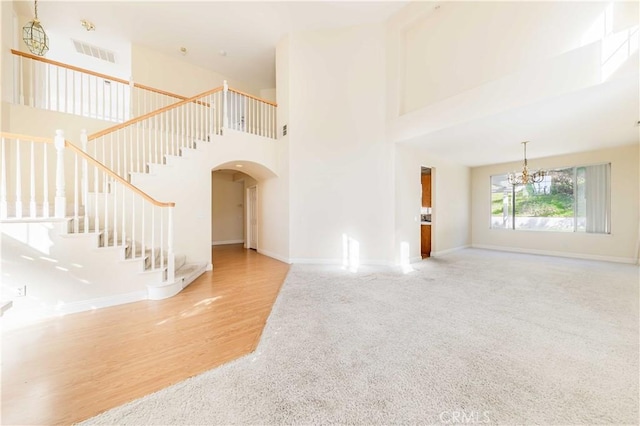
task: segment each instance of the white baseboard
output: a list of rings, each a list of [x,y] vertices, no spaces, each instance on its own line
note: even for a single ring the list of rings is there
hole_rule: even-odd
[[[257,252],[261,254],[275,259],[288,264],[294,263],[290,260],[292,259],[285,258],[285,257],[273,252],[266,250],[261,249],[257,249]]]
[[[343,259],[311,258],[295,258],[291,259],[291,263],[296,264],[308,264],[331,265],[343,265]],[[387,260],[371,259],[364,259],[359,262],[359,265],[382,266],[394,266],[393,262],[385,261]]]
[[[238,240],[228,240],[214,241],[212,242],[212,246],[220,245],[237,244],[244,243],[244,239],[240,239]]]
[[[102,297],[80,301],[67,303],[56,309],[56,313],[62,315],[70,314],[118,305],[135,302],[148,299],[148,295],[146,290],[141,290],[141,291]]]
[[[619,263],[626,263],[635,264],[636,260],[633,258],[618,257],[595,255],[581,253],[563,252],[545,250],[531,249],[527,249],[512,247],[497,246],[477,244],[472,244],[473,248],[485,249],[499,251],[549,256],[571,258],[590,260],[603,261]]]
[[[472,247],[469,245],[463,245],[465,246],[461,246],[445,250],[439,251],[432,251],[431,254],[432,257],[436,257],[451,253]]]

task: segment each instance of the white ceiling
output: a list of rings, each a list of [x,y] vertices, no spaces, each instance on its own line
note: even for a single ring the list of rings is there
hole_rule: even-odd
[[[354,25],[382,21],[404,6],[409,1],[276,1],[247,2],[243,1],[76,1],[64,2],[52,0],[39,0],[39,16],[45,27],[62,32],[70,26],[79,26],[81,18],[95,23],[95,37],[122,39],[147,46],[171,55],[180,56],[179,49],[183,46],[189,50],[183,59],[194,64],[246,82],[258,89],[275,87],[275,47],[278,41],[290,31],[310,30]],[[29,16],[33,14],[33,2],[27,0],[18,6],[20,13]],[[220,50],[227,51],[227,56],[220,56]]]
[[[82,1],[62,2],[51,0],[39,0],[40,17],[46,28],[61,30],[69,26],[79,26],[81,19],[91,20],[96,26],[95,36],[107,39],[129,40],[178,57],[181,45],[187,47],[188,53],[182,60],[255,84],[259,88],[275,87],[275,45],[287,32],[354,25],[385,20],[409,1],[366,1],[344,2],[340,1],[218,2],[214,1],[180,2],[150,1],[126,2]],[[522,152],[520,142],[529,139],[528,158],[536,158],[639,142],[640,121],[638,75],[637,66],[633,77],[616,79],[604,84],[453,126],[424,135],[406,142],[428,148],[430,153],[455,162],[473,166],[521,160]],[[28,1],[19,5],[18,10],[27,17],[32,14],[33,3]],[[220,49],[227,51],[227,56],[219,56]]]

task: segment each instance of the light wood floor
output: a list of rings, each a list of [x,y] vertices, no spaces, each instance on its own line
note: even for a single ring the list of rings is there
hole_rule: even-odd
[[[240,245],[214,247],[214,271],[206,273],[175,297],[161,301],[145,301],[68,316],[9,332],[2,336],[2,403],[1,420],[3,425],[24,424],[68,424],[87,419],[101,412],[153,392],[247,354],[255,349],[270,311],[289,268],[286,264],[245,249]]]

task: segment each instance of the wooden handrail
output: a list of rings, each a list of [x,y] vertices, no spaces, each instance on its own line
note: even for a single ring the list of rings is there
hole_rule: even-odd
[[[26,141],[30,141],[42,143],[54,143],[53,138],[49,138],[33,136],[28,135],[11,133],[5,132],[0,132],[0,137],[4,138],[15,139]]]
[[[258,101],[277,107],[277,103],[263,99],[247,93],[235,89],[229,88],[228,90],[235,93],[239,94]]]
[[[55,61],[27,53],[11,49],[13,54],[56,66],[91,75],[111,81],[117,82],[128,85],[129,81],[119,78],[99,73],[86,69]],[[182,100],[187,99],[187,97],[185,96],[173,93],[134,82],[134,87]]]
[[[74,66],[51,60],[34,55],[12,49],[11,48],[11,52],[16,55],[28,58],[53,65],[68,69],[70,70],[88,74],[107,80],[113,81],[125,84],[130,84],[126,80],[111,76],[106,75],[82,68]]]
[[[85,159],[90,163],[97,167],[134,192],[152,204],[159,207],[175,207],[175,202],[161,202],[154,199],[136,187],[131,184],[107,167],[97,160],[92,157],[81,149],[67,140],[65,140],[65,147],[69,148]],[[25,141],[30,141],[42,143],[54,143],[53,138],[48,138],[4,132],[0,132],[0,137],[20,140]]]
[[[154,199],[147,194],[131,184],[103,164],[86,153],[83,150],[66,140],[65,141],[65,146],[71,149],[90,163],[102,170],[113,178],[132,191],[139,195],[147,201],[156,206],[161,207],[175,207],[175,202],[160,202]]]
[[[184,100],[164,107],[146,114],[116,125],[93,134],[88,137],[88,140],[93,140],[105,135],[141,121],[143,121],[149,118],[186,104],[193,102],[200,98],[223,90],[222,86],[207,91],[190,98]]]
[[[129,81],[119,78],[99,73],[86,69],[51,60],[38,56],[13,49],[11,49],[11,52],[16,55],[68,69],[74,71],[84,73],[108,80],[117,82],[128,85]],[[185,96],[177,94],[134,82],[134,87],[182,100],[192,99]],[[277,103],[263,99],[245,92],[235,89],[229,88],[229,90],[236,93],[261,102],[277,107]]]

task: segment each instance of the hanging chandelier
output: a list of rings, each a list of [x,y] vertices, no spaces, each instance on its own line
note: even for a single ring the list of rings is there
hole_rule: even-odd
[[[49,51],[49,42],[48,37],[38,19],[38,4],[37,0],[34,0],[35,17],[23,27],[23,40],[32,54],[39,56],[43,56]]]
[[[523,169],[521,173],[512,172],[508,174],[508,180],[509,184],[516,186],[517,185],[524,185],[532,183],[538,183],[542,182],[547,172],[543,170],[538,170],[531,173],[528,168],[528,162],[526,156],[526,146],[529,141],[524,141],[526,142],[522,142],[524,149],[524,156]]]

